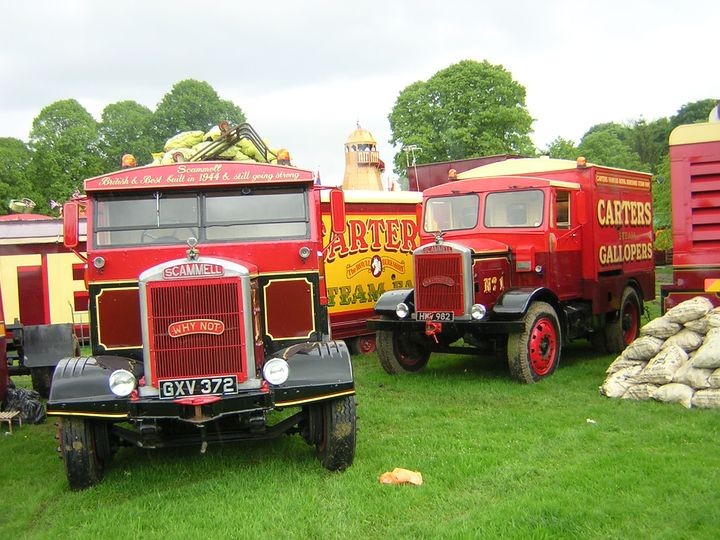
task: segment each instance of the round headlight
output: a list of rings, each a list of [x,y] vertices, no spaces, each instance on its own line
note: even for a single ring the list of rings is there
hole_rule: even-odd
[[[117,369],[109,376],[109,385],[111,390],[116,396],[123,397],[129,396],[135,388],[136,384],[136,378],[130,371],[123,369]]]
[[[481,304],[473,304],[471,308],[471,315],[472,319],[476,320],[480,320],[485,317],[487,311],[485,306]]]
[[[309,247],[305,246],[304,246],[299,249],[299,255],[302,260],[306,260],[310,257],[311,251]]]
[[[409,312],[409,308],[406,304],[401,302],[396,306],[396,310],[395,311],[397,316],[402,319],[408,316]]]
[[[275,385],[283,384],[288,378],[289,374],[289,366],[287,362],[280,358],[272,358],[266,362],[263,367],[263,376],[268,383]]]
[[[96,269],[100,270],[101,269],[105,266],[105,261],[104,257],[100,256],[98,256],[93,259],[93,265]]]

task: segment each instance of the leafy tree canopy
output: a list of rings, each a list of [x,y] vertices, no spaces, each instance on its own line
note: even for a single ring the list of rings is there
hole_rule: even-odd
[[[217,93],[208,83],[190,79],[177,82],[170,92],[166,94],[159,104],[153,116],[152,125],[152,133],[156,141],[164,141],[180,132],[194,130],[207,130],[225,119],[234,125],[243,122],[247,119],[241,109],[229,101],[220,99]]]
[[[690,124],[708,121],[709,113],[718,102],[718,100],[710,98],[685,104],[678,110],[677,114],[670,118],[670,123],[671,129],[683,124]]]
[[[105,170],[114,170],[120,168],[121,156],[127,152],[135,156],[139,164],[149,163],[152,159],[151,153],[157,149],[161,149],[163,141],[154,140],[150,133],[153,117],[152,111],[146,107],[134,101],[127,100],[108,105],[103,111],[101,123],[99,127],[100,148],[103,157]]]
[[[573,141],[559,137],[555,138],[543,152],[552,158],[563,159],[576,160],[579,155],[579,150],[575,145]]]
[[[619,137],[619,133],[613,129],[608,130],[592,131],[585,135],[578,148],[581,154],[590,162],[602,165],[634,170],[643,170],[643,165],[638,154],[633,150]]]
[[[535,153],[530,137],[532,119],[525,105],[526,92],[524,87],[512,79],[511,74],[499,65],[493,65],[486,61],[481,62],[465,60],[439,71],[426,81],[415,82],[401,91],[388,118],[392,133],[390,142],[405,147],[416,145],[422,149],[416,156],[421,163],[450,160],[505,153],[530,155]],[[406,164],[405,152],[400,151],[394,158],[396,172],[403,174]]]
[[[32,176],[31,180],[36,192],[41,196],[41,200],[36,202],[40,211],[48,211],[50,199],[63,202],[80,186],[84,178],[100,174],[103,169],[103,161],[98,150],[98,125],[94,118],[73,98],[56,102],[44,108],[34,120],[30,136],[30,147],[33,152],[30,169]]]
[[[15,138],[0,138],[0,215],[8,214],[8,204],[11,199],[29,198],[34,200],[37,196],[30,184],[27,173],[32,157],[30,150],[24,142]]]

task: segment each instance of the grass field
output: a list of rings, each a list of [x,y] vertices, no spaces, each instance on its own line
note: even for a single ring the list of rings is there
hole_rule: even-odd
[[[383,373],[374,354],[354,359],[358,394],[358,443],[355,464],[344,473],[329,473],[318,464],[310,448],[297,435],[268,442],[210,447],[204,456],[196,449],[160,451],[121,448],[101,485],[82,492],[69,492],[61,461],[56,457],[53,422],[20,428],[12,435],[0,435],[0,538],[437,538],[716,538],[720,532],[718,489],[720,485],[720,411],[688,410],[679,405],[606,399],[597,392],[612,357],[595,355],[587,343],[581,340],[564,351],[561,367],[550,379],[534,385],[512,383],[505,368],[491,360],[472,357],[434,356],[425,372],[412,376],[392,377]],[[424,485],[381,486],[378,476],[398,466],[422,472]]]

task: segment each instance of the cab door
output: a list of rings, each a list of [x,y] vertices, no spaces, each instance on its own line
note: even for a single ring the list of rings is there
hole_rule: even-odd
[[[581,292],[582,256],[582,235],[583,229],[579,220],[577,190],[551,190],[549,231],[548,237],[550,257],[549,286],[556,291],[560,299],[564,300],[580,296]]]

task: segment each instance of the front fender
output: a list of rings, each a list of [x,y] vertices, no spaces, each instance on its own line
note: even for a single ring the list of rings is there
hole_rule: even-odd
[[[543,287],[533,288],[528,287],[509,290],[499,297],[492,310],[495,315],[501,318],[516,318],[524,315],[533,301],[540,300],[546,301],[552,304],[557,303],[557,297],[549,290]]]
[[[67,410],[90,412],[101,414],[127,413],[127,398],[120,398],[112,393],[109,386],[109,375],[117,369],[126,369],[134,373],[138,377],[140,368],[137,362],[128,358],[108,356],[97,357],[72,357],[64,358],[58,363],[54,373],[50,391],[50,395],[46,406],[49,414],[61,414]]]
[[[399,303],[403,302],[412,307],[414,303],[414,289],[393,289],[382,294],[375,305],[375,312],[379,314],[388,314],[395,315],[396,307]]]
[[[331,398],[337,395],[342,395],[354,393],[354,380],[350,355],[346,344],[341,340],[310,344],[306,347],[302,347],[296,352],[291,351],[285,357],[284,352],[289,351],[292,347],[284,351],[279,351],[273,356],[282,356],[287,360],[289,367],[289,376],[286,382],[281,385],[272,385],[276,406],[285,406]]]

